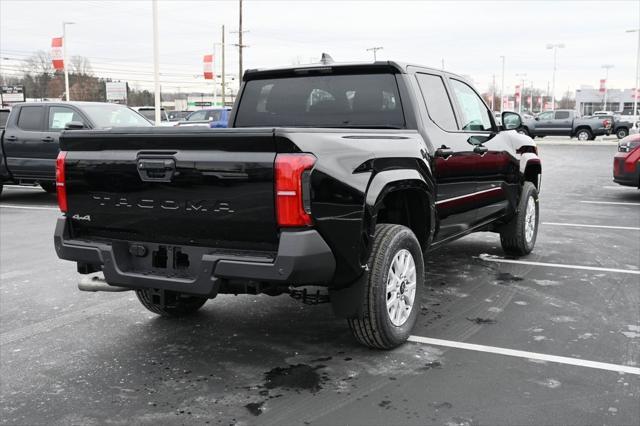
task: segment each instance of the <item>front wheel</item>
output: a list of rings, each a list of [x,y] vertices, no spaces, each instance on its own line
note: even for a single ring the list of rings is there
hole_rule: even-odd
[[[616,131],[616,135],[618,139],[622,139],[627,136],[628,136],[629,132],[626,128],[621,128]]]
[[[372,348],[389,349],[399,346],[407,340],[416,322],[424,283],[424,267],[421,247],[413,232],[408,227],[392,224],[381,224],[376,227],[373,244],[367,265],[367,269],[360,279],[365,290],[362,308],[363,317],[348,320],[351,331],[357,341]]]
[[[207,298],[192,296],[187,296],[176,292],[150,289],[137,289],[136,295],[143,306],[152,312],[162,316],[173,317],[179,317],[188,315],[194,313],[206,303]]]
[[[522,128],[517,130],[517,133],[528,136],[533,137],[530,133],[527,128]]]
[[[523,186],[516,214],[500,231],[500,240],[504,252],[510,255],[521,256],[529,254],[534,248],[537,236],[539,219],[539,211],[538,192],[535,186],[530,182],[525,182]]]

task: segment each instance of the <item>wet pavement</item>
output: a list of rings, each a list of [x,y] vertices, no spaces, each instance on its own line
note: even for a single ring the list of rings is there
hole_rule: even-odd
[[[597,424],[638,425],[640,421],[640,376],[630,373],[421,343],[408,343],[393,351],[375,351],[355,344],[344,321],[333,318],[329,305],[305,306],[287,296],[220,296],[208,302],[196,315],[176,320],[162,319],[145,310],[132,293],[85,293],[77,290],[75,264],[58,260],[53,249],[52,232],[58,214],[54,197],[36,189],[6,187],[0,202],[0,423],[11,425],[64,425],[135,424],[396,425]],[[633,273],[640,270],[640,190],[617,186],[610,178],[615,146],[554,145],[546,143],[539,148],[543,163],[540,231],[535,251],[524,259],[541,265],[487,262],[487,256],[503,256],[496,234],[482,233],[471,235],[427,256],[427,287],[413,335],[556,356],[640,368],[640,275]],[[610,226],[614,228],[589,228],[574,225]]]

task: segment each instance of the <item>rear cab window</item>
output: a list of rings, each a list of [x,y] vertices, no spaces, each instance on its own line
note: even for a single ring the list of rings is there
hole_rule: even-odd
[[[24,106],[20,108],[20,110],[17,125],[21,130],[32,131],[43,131],[44,106]]]
[[[405,128],[405,120],[400,100],[396,78],[393,74],[354,74],[344,75],[336,74],[249,80],[245,85],[235,123],[235,127],[261,127],[270,126],[293,127],[346,128]]]

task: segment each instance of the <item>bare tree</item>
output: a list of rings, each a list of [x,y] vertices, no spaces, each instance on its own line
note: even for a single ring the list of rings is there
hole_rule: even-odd
[[[40,50],[25,60],[25,70],[27,74],[30,74],[35,76],[45,74],[50,75],[54,73],[54,70],[50,53]]]
[[[90,76],[93,74],[91,65],[89,59],[83,56],[75,55],[70,58],[69,69],[70,73],[82,76]]]

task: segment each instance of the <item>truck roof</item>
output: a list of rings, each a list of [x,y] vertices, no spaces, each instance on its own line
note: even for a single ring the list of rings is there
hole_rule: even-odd
[[[291,74],[321,73],[324,70],[328,70],[339,69],[344,72],[355,72],[356,70],[389,71],[395,73],[403,74],[412,73],[411,67],[413,67],[437,73],[441,73],[463,79],[465,78],[457,74],[446,71],[417,64],[394,61],[376,61],[364,62],[340,62],[303,64],[303,65],[268,68],[247,69],[243,76],[243,81],[250,80],[256,78],[273,77]]]
[[[128,107],[126,105],[111,103],[102,102],[82,101],[39,101],[35,102],[21,102],[12,104],[12,107],[26,105],[30,106],[45,105],[74,105],[80,107],[88,105],[106,105],[104,104],[113,105],[120,105],[124,107]]]

